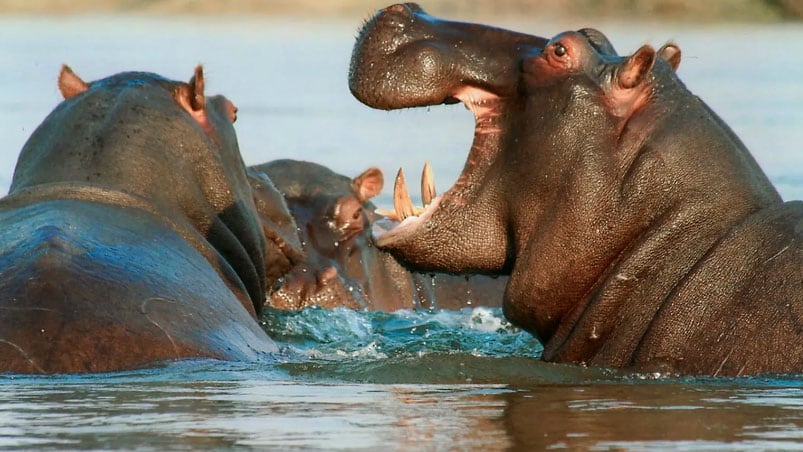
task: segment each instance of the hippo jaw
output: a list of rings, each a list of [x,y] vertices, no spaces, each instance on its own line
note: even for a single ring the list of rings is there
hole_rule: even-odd
[[[388,229],[383,223],[373,229],[377,246],[391,252],[404,261],[420,269],[459,272],[473,271],[492,273],[499,272],[509,259],[507,238],[502,235],[490,237],[495,231],[504,230],[501,226],[504,222],[496,208],[487,208],[501,198],[497,185],[487,184],[487,180],[496,180],[489,173],[492,163],[498,159],[501,148],[502,126],[499,120],[505,102],[497,96],[479,88],[467,87],[454,96],[473,112],[475,117],[475,128],[474,139],[464,168],[454,185],[445,192],[428,200],[426,193],[435,193],[434,182],[422,176],[422,192],[423,208],[413,207],[401,169],[394,185],[394,211],[389,215],[401,222]],[[484,244],[484,251],[481,256],[470,251],[479,245]]]
[[[377,237],[377,244],[418,269],[457,272],[506,273],[514,264],[515,247],[524,246],[536,217],[550,217],[543,212],[550,196],[557,196],[551,178],[534,176],[562,165],[574,150],[583,149],[585,137],[560,120],[567,102],[588,100],[574,114],[589,115],[604,127],[611,121],[625,125],[628,116],[643,105],[647,97],[641,90],[638,96],[609,96],[610,104],[592,104],[606,91],[597,84],[609,85],[613,73],[623,62],[605,36],[591,28],[547,39],[486,26],[444,21],[428,16],[415,5],[393,5],[380,12],[366,24],[357,41],[351,62],[350,86],[354,96],[371,107],[386,109],[426,106],[461,101],[475,116],[474,140],[464,168],[455,185],[412,219],[405,218],[416,211],[409,204],[406,190],[397,190],[394,198],[397,215],[403,224]],[[592,58],[573,60],[572,65],[543,68],[549,54],[565,38]],[[508,182],[511,173],[528,184],[526,197]],[[557,131],[576,141],[561,147],[550,144],[563,137],[549,134]],[[534,143],[539,152],[522,154],[525,141]],[[517,227],[516,220],[528,217],[530,226]],[[640,81],[649,71],[651,64],[637,74]],[[602,131],[593,138],[604,141],[609,137]],[[556,90],[571,94],[555,96]]]
[[[354,96],[368,106],[385,110],[443,104],[453,104],[460,100],[456,96],[469,85],[499,95],[514,95],[521,55],[540,52],[547,39],[487,26],[442,20],[429,15],[415,3],[393,5],[380,11],[361,28],[353,50],[349,73],[349,87]],[[498,43],[489,46],[487,41]]]
[[[501,150],[508,104],[515,99],[521,74],[521,61],[540,52],[547,39],[487,26],[441,20],[428,15],[417,5],[408,3],[391,6],[379,12],[365,24],[357,39],[352,57],[349,78],[350,89],[356,98],[371,107],[387,110],[462,102],[475,115],[475,137],[464,169],[454,186],[416,214],[408,200],[405,183],[397,181],[395,206],[401,225],[378,236],[376,244],[417,269],[456,272],[498,273],[510,262],[504,208],[493,207],[505,203],[492,167]],[[476,252],[478,246],[483,247],[483,253]]]

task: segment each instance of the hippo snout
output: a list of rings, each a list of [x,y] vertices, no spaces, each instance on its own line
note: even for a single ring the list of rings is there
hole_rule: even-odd
[[[541,52],[547,40],[541,37],[475,24],[445,20],[430,15],[414,2],[390,6],[377,12],[362,28],[354,46],[349,72],[349,86],[352,93],[358,100],[374,108],[392,109],[451,103],[467,87],[476,87],[498,96],[513,95],[519,82],[521,61]]]

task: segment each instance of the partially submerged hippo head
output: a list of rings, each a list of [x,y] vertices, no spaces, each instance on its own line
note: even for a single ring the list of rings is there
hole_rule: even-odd
[[[370,168],[353,178],[338,174],[323,166],[309,162],[290,160],[277,160],[248,168],[253,178],[261,176],[273,182],[284,197],[297,223],[297,232],[305,255],[292,271],[283,278],[281,287],[271,294],[266,304],[283,309],[298,309],[313,305],[331,308],[341,306],[358,309],[370,307],[382,310],[387,291],[396,292],[388,266],[373,246],[369,233],[373,207],[369,200],[382,191],[383,175],[377,168]]]
[[[784,318],[799,356],[791,360],[781,358],[777,337],[760,343],[717,342],[722,329],[754,329],[757,321],[716,317],[698,325],[689,316],[709,317],[714,310],[700,311],[695,297],[675,297],[678,284],[717,285],[721,293],[746,293],[745,284],[767,280],[748,267],[737,265],[733,271],[694,274],[724,235],[752,215],[781,202],[776,191],[734,133],[678,80],[674,72],[680,61],[680,48],[670,43],[657,51],[647,44],[629,56],[619,56],[602,32],[590,29],[560,33],[551,40],[485,26],[439,20],[428,15],[416,4],[401,4],[380,11],[362,29],[353,51],[349,81],[352,94],[369,106],[388,110],[461,101],[475,114],[475,137],[462,173],[455,184],[420,213],[378,238],[377,244],[416,268],[454,272],[510,273],[504,304],[506,316],[545,341],[544,359],[643,368],[665,364],[667,369],[693,373],[753,373],[770,370],[801,369],[800,309],[800,278],[790,287],[768,286],[761,296],[772,299],[760,313],[766,319]],[[785,225],[770,253],[750,240],[735,248],[790,257],[795,228]],[[414,212],[405,193],[394,195],[401,218]],[[721,295],[722,311],[732,310],[740,298]],[[783,315],[781,302],[793,294],[795,310]],[[764,347],[776,347],[774,359],[757,358]],[[697,325],[697,330],[671,329],[667,324]],[[669,317],[669,303],[678,303],[679,316]],[[722,257],[724,262],[739,262],[739,254]],[[787,222],[795,215],[778,213]],[[738,353],[724,347],[742,347]]]
[[[249,173],[257,200],[267,196],[274,185],[282,192],[293,215],[304,253],[293,270],[281,279],[282,285],[269,295],[266,305],[281,309],[299,309],[314,305],[327,308],[341,307],[389,311],[406,308],[426,308],[457,309],[470,305],[499,306],[506,278],[471,277],[414,273],[403,267],[394,256],[375,247],[371,234],[372,226],[378,221],[386,221],[371,201],[382,189],[385,178],[378,168],[372,167],[352,178],[337,173],[321,165],[310,162],[284,159],[250,167]],[[256,204],[262,216],[266,216],[265,208],[277,203]]]
[[[249,298],[249,310],[260,312],[265,291],[266,271],[265,258],[265,239],[258,221],[234,130],[237,110],[233,103],[222,95],[208,96],[204,93],[205,80],[202,67],[198,66],[188,83],[176,82],[151,73],[127,72],[89,83],[84,81],[65,65],[59,76],[59,89],[66,100],[48,117],[48,122],[59,125],[33,135],[22,151],[15,170],[10,193],[50,183],[80,183],[117,189],[148,200],[167,217],[186,216],[221,255],[222,270],[230,281]],[[121,118],[113,129],[99,113],[87,119],[89,106],[107,115]],[[95,140],[77,147],[73,142],[83,135]],[[44,161],[59,161],[43,170]],[[185,116],[177,115],[175,111],[183,111]]]

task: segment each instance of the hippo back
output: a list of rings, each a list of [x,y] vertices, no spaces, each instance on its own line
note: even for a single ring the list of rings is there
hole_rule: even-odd
[[[177,358],[206,357],[225,359],[252,360],[275,350],[257,324],[201,254],[179,234],[164,225],[159,216],[126,207],[63,199],[35,203],[0,211],[0,365],[3,371],[22,372],[75,372],[115,370],[143,366],[151,362]]]

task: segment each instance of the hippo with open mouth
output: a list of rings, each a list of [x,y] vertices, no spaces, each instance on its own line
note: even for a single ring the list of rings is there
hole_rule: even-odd
[[[377,245],[421,270],[510,274],[504,297],[504,312],[509,319],[537,336],[544,344],[543,360],[682,374],[734,375],[803,371],[803,201],[784,202],[744,146],[723,121],[685,87],[675,74],[681,50],[671,43],[657,51],[645,44],[630,56],[619,56],[604,34],[592,29],[567,32],[548,39],[486,26],[439,20],[410,3],[389,6],[367,22],[358,36],[348,77],[351,91],[360,101],[374,108],[392,109],[462,102],[476,115],[475,136],[463,171],[455,185],[420,212],[378,238]],[[402,193],[395,195],[402,218],[414,213]]]

